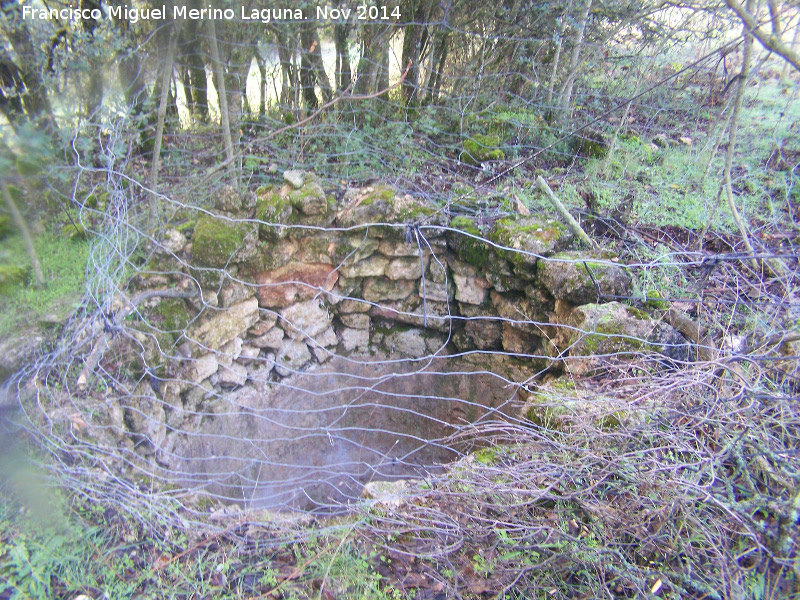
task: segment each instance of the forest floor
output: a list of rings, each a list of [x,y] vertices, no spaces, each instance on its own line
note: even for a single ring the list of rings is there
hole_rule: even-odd
[[[242,514],[196,529],[168,526],[151,514],[132,515],[116,504],[36,485],[23,459],[4,449],[0,474],[0,600],[15,598],[151,598],[443,599],[448,598],[791,598],[800,595],[798,431],[796,356],[776,354],[733,368],[712,364],[667,374],[624,371],[582,382],[586,390],[642,398],[656,391],[663,397],[663,411],[629,429],[601,428],[578,431],[507,431],[492,452],[469,457],[444,481],[397,506],[374,504],[345,516],[311,518],[281,527],[255,526]],[[741,240],[720,191],[719,168],[708,168],[710,146],[724,152],[718,124],[709,119],[682,123],[684,135],[674,135],[661,146],[632,135],[620,136],[605,157],[579,161],[545,173],[560,196],[582,215],[586,228],[603,244],[612,244],[639,265],[700,250],[727,254],[739,251]],[[747,103],[737,155],[734,191],[758,250],[787,258],[795,270],[800,197],[797,89],[765,76]],[[702,278],[705,288],[694,304],[714,323],[750,328],[772,302],[783,302],[796,284],[731,260],[710,273],[693,271],[675,264],[646,270],[642,287],[662,289],[667,297],[680,299]],[[41,233],[36,244],[49,283],[43,291],[20,285],[7,289],[0,299],[0,337],[34,322],[62,319],[81,295],[88,243]],[[530,211],[550,210],[529,183],[545,164],[530,163],[507,183]],[[3,248],[5,262],[24,261],[24,249],[14,236]],[[650,117],[633,109],[629,116],[632,126]],[[630,197],[624,216],[613,212]],[[731,304],[741,303],[745,314],[728,310]]]

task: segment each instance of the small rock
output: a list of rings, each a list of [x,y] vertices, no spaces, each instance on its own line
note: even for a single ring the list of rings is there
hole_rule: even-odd
[[[297,189],[300,189],[303,185],[305,181],[305,171],[301,170],[288,170],[283,172],[283,176],[284,180]]]
[[[411,280],[420,279],[422,275],[422,263],[418,258],[412,257],[394,258],[386,267],[385,272],[386,277],[392,280],[397,280],[402,279]]]
[[[338,339],[332,326],[327,328],[323,333],[319,335],[314,338],[314,344],[309,344],[313,347],[321,346],[322,347],[329,347],[334,346],[338,344]]]
[[[312,359],[311,354],[306,344],[299,341],[286,339],[283,343],[276,354],[276,371],[282,376],[286,377],[297,371],[306,365]]]
[[[250,339],[250,343],[258,348],[264,348],[277,349],[281,347],[285,332],[280,327],[274,327],[263,335]]]
[[[346,314],[339,314],[339,318],[345,326],[356,329],[370,329],[370,315],[363,313],[356,313]]]
[[[453,277],[456,289],[455,298],[460,302],[464,302],[469,304],[480,305],[484,303],[486,299],[487,291],[491,286],[488,281],[482,277],[471,277],[455,273],[454,272]]]
[[[206,379],[217,372],[219,365],[215,355],[205,355],[193,361],[190,371],[191,380],[195,383],[199,383]]]
[[[240,353],[237,359],[238,362],[242,364],[248,364],[259,356],[260,352],[260,348],[250,345],[243,345]]]
[[[340,271],[341,276],[347,278],[374,277],[378,277],[384,275],[385,270],[390,260],[380,254],[375,254],[365,259],[345,266]]]
[[[363,289],[363,298],[369,302],[378,303],[382,303],[388,300],[401,300],[409,297],[415,289],[417,283],[412,280],[400,280],[392,281],[383,277],[366,279]]]
[[[172,254],[176,254],[182,251],[187,241],[184,235],[176,229],[170,228],[165,231],[163,239],[161,241],[161,245],[164,251]]]
[[[329,327],[332,321],[332,316],[324,305],[318,300],[312,300],[307,302],[301,302],[288,307],[282,310],[281,313],[288,335],[292,336],[296,334],[312,338],[320,334]]]
[[[346,327],[339,330],[339,339],[343,349],[349,352],[359,350],[365,350],[369,344],[369,331],[362,329],[354,329]]]
[[[240,386],[244,385],[247,379],[248,372],[246,367],[235,363],[228,367],[223,366],[218,370],[219,384],[223,386]]]
[[[427,355],[427,347],[422,330],[418,329],[412,329],[405,331],[396,331],[389,334],[385,337],[383,344],[385,349],[391,354],[398,353],[414,358],[419,358]]]

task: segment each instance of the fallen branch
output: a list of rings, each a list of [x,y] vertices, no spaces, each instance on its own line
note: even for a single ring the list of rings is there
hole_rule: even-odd
[[[560,200],[556,196],[542,176],[537,176],[537,182],[540,187],[566,223],[570,230],[586,244],[596,249],[600,248],[586,233],[572,216]]]
[[[697,348],[698,357],[705,362],[713,360],[712,346],[711,341],[707,336],[703,336],[699,326],[681,311],[671,306],[665,316],[668,323],[693,343]]]

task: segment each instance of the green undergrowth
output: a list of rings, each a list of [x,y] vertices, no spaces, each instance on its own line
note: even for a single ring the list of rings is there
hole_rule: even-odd
[[[21,236],[14,235],[4,239],[1,260],[2,264],[22,266],[27,269],[27,276],[13,285],[6,286],[0,295],[0,337],[7,335],[16,329],[43,320],[50,322],[63,321],[72,311],[83,293],[88,252],[88,242],[81,240],[72,240],[52,232],[45,232],[35,238],[34,243],[38,259],[41,265],[45,281],[44,286],[36,286],[32,279],[29,260]]]

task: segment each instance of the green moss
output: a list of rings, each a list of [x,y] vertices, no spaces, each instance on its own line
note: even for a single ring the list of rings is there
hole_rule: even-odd
[[[651,290],[646,292],[646,299],[644,303],[648,308],[659,309],[663,310],[669,308],[669,302],[662,300],[663,296],[658,290]]]
[[[286,233],[286,228],[276,226],[276,224],[287,224],[291,220],[297,221],[299,218],[294,212],[292,205],[288,201],[283,199],[277,191],[273,191],[271,186],[268,186],[264,193],[258,195],[256,211],[256,218],[259,222],[259,233],[264,239],[276,240],[282,237]]]
[[[28,267],[24,267],[19,265],[14,265],[6,264],[4,265],[0,265],[0,293],[4,293],[11,288],[16,285],[23,283],[27,277],[29,271]]]
[[[236,223],[209,215],[203,215],[198,220],[192,238],[192,250],[195,261],[203,266],[214,267],[223,267],[227,265],[235,252],[242,246],[246,233],[246,224]]]
[[[478,268],[483,268],[487,266],[489,259],[490,251],[488,245],[481,241],[472,237],[457,234],[453,234],[449,241],[456,251],[460,259]],[[455,229],[463,231],[474,236],[480,236],[481,232],[472,219],[463,216],[459,216],[452,219],[450,226]]]
[[[488,237],[494,242],[506,247],[531,251],[538,253],[543,248],[564,234],[566,227],[557,221],[541,222],[532,223],[528,220],[519,221],[510,217],[497,220]],[[518,267],[526,266],[532,258],[517,252],[506,250],[498,250],[499,255]]]
[[[436,210],[430,207],[417,204],[401,209],[398,213],[399,220],[402,221],[414,220],[420,217],[427,217],[435,214]]]
[[[380,187],[374,191],[369,193],[366,197],[361,203],[362,204],[369,202],[370,204],[378,200],[382,200],[388,202],[392,201],[395,197],[395,193],[393,189],[388,187]]]
[[[153,316],[156,318],[154,324],[159,326],[160,329],[167,331],[183,331],[192,319],[192,312],[187,306],[186,302],[181,299],[175,298],[165,298],[153,310]]]
[[[463,141],[464,150],[461,154],[460,160],[467,164],[476,165],[489,160],[501,160],[505,158],[504,152],[499,148],[500,140],[498,136],[494,135],[487,135],[477,134]]]
[[[628,314],[632,316],[638,320],[649,320],[650,318],[648,314],[641,310],[630,306],[626,306],[625,309]]]
[[[186,221],[175,226],[175,229],[182,233],[186,233],[192,231],[196,225],[196,220],[192,219],[187,221]]]

